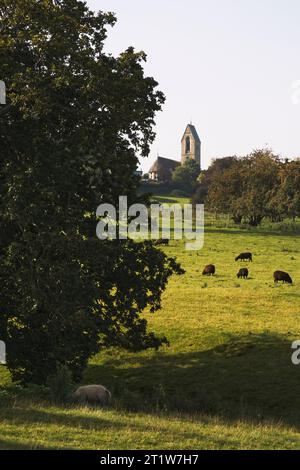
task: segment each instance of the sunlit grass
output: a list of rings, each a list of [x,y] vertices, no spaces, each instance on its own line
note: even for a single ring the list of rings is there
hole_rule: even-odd
[[[197,253],[185,250],[184,241],[171,241],[169,246],[163,248],[168,255],[176,257],[186,271],[185,275],[172,278],[163,296],[162,310],[154,314],[144,313],[149,323],[149,329],[167,336],[171,344],[157,352],[149,351],[133,354],[111,349],[94,357],[85,373],[84,383],[102,383],[112,391],[114,399],[110,409],[98,410],[87,408],[59,408],[37,402],[23,400],[21,395],[4,401],[0,408],[0,448],[39,448],[146,449],[283,448],[300,448],[300,368],[291,364],[291,344],[294,339],[300,339],[300,257],[299,231],[270,231],[267,223],[260,229],[232,228],[230,220],[220,219],[216,225],[213,216],[208,216],[204,249]],[[277,269],[288,271],[294,280],[294,285],[274,285],[272,274]],[[254,263],[236,263],[233,258],[242,251],[252,251]],[[203,266],[210,263],[216,264],[216,276],[206,279],[201,275]],[[249,280],[237,279],[236,274],[240,266],[248,266],[250,273]],[[1,372],[2,384],[9,386],[9,377],[3,366]]]

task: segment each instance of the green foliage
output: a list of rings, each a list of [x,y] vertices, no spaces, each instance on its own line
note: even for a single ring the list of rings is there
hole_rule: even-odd
[[[136,194],[139,179],[134,174],[137,164],[137,154],[146,155],[154,136],[153,127],[155,114],[164,102],[164,95],[156,89],[157,83],[153,78],[145,76],[142,65],[146,55],[129,48],[116,58],[103,52],[107,28],[114,25],[115,17],[109,13],[92,14],[84,2],[73,0],[46,1],[25,0],[8,0],[1,4],[0,75],[6,80],[9,111],[1,117],[0,206],[1,237],[0,242],[0,279],[1,283],[0,324],[1,337],[7,345],[7,363],[14,379],[24,382],[45,383],[48,377],[56,372],[56,365],[59,361],[71,370],[74,380],[79,380],[89,358],[107,345],[119,345],[133,351],[160,346],[167,340],[147,331],[147,321],[139,316],[146,306],[155,312],[160,306],[161,295],[171,274],[179,271],[179,266],[150,243],[134,243],[130,241],[99,241],[95,236],[97,206],[102,202],[118,204],[119,195],[127,195],[129,204],[140,201]]]
[[[195,160],[191,159],[187,159],[184,164],[177,167],[172,174],[172,181],[176,188],[180,189],[187,193],[192,194],[195,189],[197,182],[198,177],[200,172],[199,165]]]
[[[203,174],[198,188],[193,198],[194,203],[199,202],[205,202],[208,208],[212,211],[219,214],[227,214],[231,216],[235,223],[241,224],[243,222],[253,226],[259,225],[265,217],[269,217],[274,222],[279,222],[288,217],[296,218],[300,213],[300,161],[282,163],[278,157],[273,154],[271,150],[256,150],[246,157],[242,158],[230,157],[221,160],[219,164],[213,162],[212,166]]]
[[[300,213],[300,159],[288,162],[280,166],[278,175],[279,179],[279,183],[278,188],[273,188],[268,206],[269,214],[273,221],[282,221],[286,216],[295,219]]]
[[[201,203],[203,204],[206,200],[209,188],[213,181],[217,178],[219,174],[228,169],[237,161],[237,157],[233,156],[234,157],[228,157],[220,158],[213,160],[210,166],[207,170],[201,172],[198,179],[199,183],[196,188],[196,190],[193,196],[193,203]]]
[[[50,396],[53,402],[63,404],[67,402],[70,396],[73,386],[72,378],[72,374],[68,367],[58,363],[55,374],[49,377],[47,383],[49,387],[50,392]]]

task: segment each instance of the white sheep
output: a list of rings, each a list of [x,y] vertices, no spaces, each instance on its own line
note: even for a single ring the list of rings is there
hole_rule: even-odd
[[[84,386],[80,386],[73,394],[73,399],[82,403],[84,402],[97,403],[102,405],[106,405],[109,401],[111,397],[110,391],[101,385],[86,385]]]

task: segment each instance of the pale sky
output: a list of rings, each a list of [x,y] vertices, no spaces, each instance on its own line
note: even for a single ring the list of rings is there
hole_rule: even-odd
[[[277,153],[289,157],[300,156],[300,0],[87,0],[91,10],[114,11],[119,21],[109,32],[105,50],[116,55],[130,46],[146,52],[149,57],[144,71],[159,82],[159,89],[166,94],[166,103],[156,119],[156,138],[148,158],[143,160],[142,167],[145,172],[158,155],[180,160],[180,141],[186,125],[191,121],[195,125],[202,142],[202,168],[208,167],[211,159],[235,154],[244,155],[254,149],[268,145]]]

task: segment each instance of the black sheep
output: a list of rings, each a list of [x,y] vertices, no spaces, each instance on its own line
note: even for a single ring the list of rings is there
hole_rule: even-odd
[[[242,253],[238,256],[235,259],[235,261],[241,260],[242,261],[247,261],[247,260],[252,262],[252,253],[246,252],[248,253]]]
[[[237,274],[237,276],[240,280],[240,278],[247,279],[249,274],[249,272],[247,268],[241,268]]]
[[[210,265],[205,266],[204,271],[203,269],[202,275],[211,276],[215,274],[216,269],[214,265],[210,264]]]
[[[281,271],[275,271],[273,276],[274,278],[274,282],[277,283],[280,281],[283,281],[283,283],[287,283],[292,284],[293,282],[289,274],[285,272]]]

